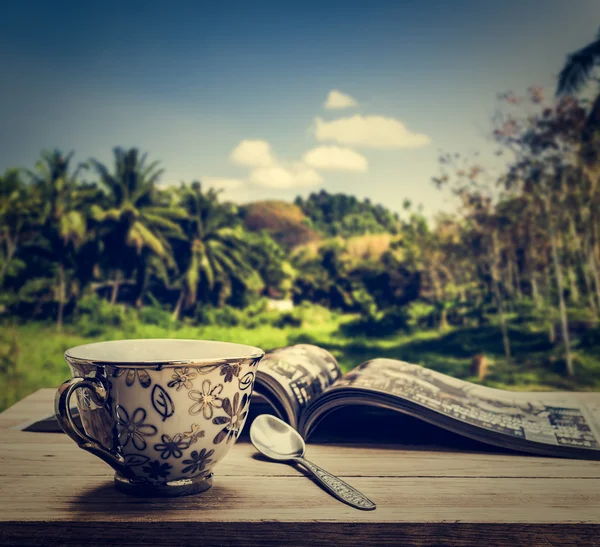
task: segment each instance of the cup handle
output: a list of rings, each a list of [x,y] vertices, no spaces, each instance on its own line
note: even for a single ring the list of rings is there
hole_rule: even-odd
[[[81,448],[97,456],[107,463],[117,471],[124,473],[126,470],[124,457],[116,452],[103,446],[100,442],[90,436],[77,426],[71,413],[70,400],[75,391],[82,388],[88,388],[94,403],[100,406],[105,406],[108,399],[108,389],[100,379],[92,377],[88,378],[76,377],[68,380],[59,387],[55,396],[55,414],[59,424],[65,433]]]

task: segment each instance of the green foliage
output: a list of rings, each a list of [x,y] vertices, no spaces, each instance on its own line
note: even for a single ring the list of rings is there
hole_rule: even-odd
[[[309,305],[290,312],[267,311],[267,303],[266,299],[260,299],[253,304],[243,309],[227,306],[223,306],[219,308],[200,304],[197,306],[195,319],[199,325],[213,325],[239,327],[254,329],[267,325],[282,329],[292,326],[299,327],[312,315],[313,307]]]
[[[435,326],[437,311],[436,306],[424,301],[415,301],[408,304],[406,311],[406,324],[413,330],[433,328]]]
[[[100,298],[96,294],[91,294],[83,297],[79,300],[75,317],[75,321],[77,326],[76,330],[81,336],[88,337],[101,337],[112,331],[116,328],[124,332],[130,331],[134,327],[137,322],[138,318],[135,310],[124,305],[112,305],[104,299]]]
[[[176,324],[176,320],[173,318],[171,313],[163,307],[159,301],[150,293],[148,296],[150,301],[150,305],[146,305],[138,311],[139,320],[144,324],[151,325],[155,325],[167,329],[173,328]]]
[[[296,198],[295,203],[306,214],[314,228],[326,236],[340,236],[347,237],[371,233],[396,233],[399,228],[399,220],[398,215],[381,205],[373,205],[369,199],[359,200],[355,197],[344,194],[330,194],[324,190],[317,193],[312,193],[306,200],[300,197]]]
[[[203,191],[199,182],[195,182],[190,186],[182,185],[178,192],[181,205],[186,216],[180,221],[185,239],[175,244],[179,272],[183,272],[178,280],[184,307],[192,308],[198,301],[220,305],[228,300],[235,285],[241,291],[257,289],[261,284],[245,260],[250,254],[246,235],[240,225],[240,220],[234,207],[230,204],[219,204],[218,195],[214,190]]]
[[[352,292],[352,298],[356,311],[362,315],[370,317],[374,316],[377,312],[377,305],[375,299],[365,288],[361,287],[362,288],[357,289]]]

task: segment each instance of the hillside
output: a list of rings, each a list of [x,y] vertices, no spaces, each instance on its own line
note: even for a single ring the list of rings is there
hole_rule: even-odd
[[[331,238],[322,239],[297,246],[294,250],[295,255],[302,253],[305,258],[312,259],[317,257],[323,247],[335,243],[341,246],[342,250],[342,256],[355,261],[370,261],[374,262],[379,261],[382,257],[390,248],[391,243],[399,237],[388,233],[378,233],[376,234],[367,234],[343,238],[339,236]]]
[[[301,209],[295,204],[283,201],[271,200],[266,200],[250,203],[241,208],[241,212],[245,226],[252,231],[260,231],[264,230],[277,242],[287,248],[293,248],[301,245],[320,240],[321,235],[310,227],[310,221]]]

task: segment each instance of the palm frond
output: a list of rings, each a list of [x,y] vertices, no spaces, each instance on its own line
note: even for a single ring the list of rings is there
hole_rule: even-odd
[[[187,290],[186,293],[186,306],[192,305],[196,301],[198,284],[200,275],[199,274],[199,258],[197,254],[193,254],[184,276],[184,282]]]
[[[213,269],[211,263],[206,255],[207,254],[202,254],[200,261],[200,270],[206,280],[208,288],[211,290],[214,288],[215,280],[214,270]]]
[[[120,204],[123,197],[122,189],[117,179],[113,176],[105,165],[94,159],[89,159],[90,164],[100,177],[100,182],[109,192],[110,196],[115,204]]]
[[[144,166],[146,155],[144,155],[140,164],[140,175],[142,179],[149,182],[153,185],[157,183],[162,175],[164,174],[164,169],[159,167],[160,163],[159,161],[153,161],[149,166]]]
[[[93,205],[90,209],[90,215],[92,219],[98,222],[113,221],[117,221],[121,218],[122,210],[113,208],[105,210],[97,205]]]
[[[589,79],[593,69],[600,61],[600,38],[568,56],[567,60],[559,75],[557,87],[556,95],[578,92]]]
[[[69,211],[60,218],[59,225],[59,231],[61,237],[65,243],[72,242],[76,247],[84,241],[87,228],[87,223],[82,213],[78,211]]]
[[[144,212],[154,215],[159,215],[162,217],[167,218],[173,220],[184,220],[188,218],[187,212],[183,208],[179,207],[173,207],[149,206],[144,208]]]
[[[137,220],[132,226],[127,236],[127,240],[128,245],[133,246],[137,249],[138,253],[141,253],[143,247],[147,247],[160,257],[165,257],[167,253],[165,246],[157,236],[143,224]]]
[[[144,210],[142,213],[142,217],[146,222],[149,226],[156,227],[160,229],[165,230],[174,234],[181,234],[183,233],[180,225],[168,219],[156,214],[150,214]]]

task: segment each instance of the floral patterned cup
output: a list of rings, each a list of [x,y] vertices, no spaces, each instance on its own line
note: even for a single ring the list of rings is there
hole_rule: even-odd
[[[55,400],[55,412],[62,429],[82,448],[101,458],[115,469],[115,486],[121,490],[140,495],[176,496],[201,492],[212,486],[212,469],[227,453],[238,437],[246,419],[258,363],[265,353],[259,348],[230,343],[192,340],[154,339],[150,340],[127,340],[87,344],[67,350],[65,358],[74,376],[58,389]],[[71,413],[70,401],[74,393],[84,429],[78,427]]]

